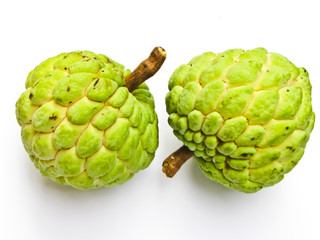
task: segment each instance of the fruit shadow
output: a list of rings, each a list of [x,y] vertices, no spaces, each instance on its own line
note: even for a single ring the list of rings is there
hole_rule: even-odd
[[[215,197],[220,196],[218,197],[223,197],[231,195],[239,194],[239,193],[233,190],[226,187],[219,183],[213,181],[204,175],[199,166],[195,157],[193,157],[189,160],[191,160],[190,167],[190,174],[195,182],[199,187],[199,189],[201,189],[207,193],[214,195]]]
[[[85,201],[90,201],[97,198],[105,199],[106,197],[121,194],[122,191],[126,191],[126,187],[130,187],[130,180],[125,184],[114,187],[102,187],[94,189],[90,189],[80,190],[67,185],[60,184],[56,183],[49,178],[48,177],[44,177],[39,174],[36,184],[38,184],[38,189],[44,194],[63,198],[67,200]]]

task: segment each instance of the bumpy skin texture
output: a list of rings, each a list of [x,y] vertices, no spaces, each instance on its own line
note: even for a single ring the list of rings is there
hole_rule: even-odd
[[[16,112],[17,120],[21,128],[21,133],[23,144],[31,159],[42,175],[47,176],[56,182],[72,186],[79,189],[85,189],[122,184],[128,180],[137,172],[149,166],[154,157],[158,144],[158,122],[154,107],[154,100],[146,84],[142,84],[131,94],[125,86],[125,77],[131,74],[122,65],[101,54],[97,54],[87,51],[78,51],[69,53],[63,53],[55,57],[47,59],[30,72],[26,82],[26,90],[20,97],[16,104]]]
[[[314,125],[315,117],[311,103],[311,87],[307,71],[303,68],[298,68],[286,58],[278,54],[268,52],[263,47],[247,51],[237,49],[229,50],[219,54],[208,52],[194,58],[187,64],[182,65],[176,69],[169,81],[169,92],[166,98],[167,111],[170,115],[168,120],[170,125],[174,130],[174,134],[194,153],[202,170],[207,177],[228,187],[243,192],[255,192],[264,187],[271,186],[282,180],[285,174],[292,170],[301,158]]]

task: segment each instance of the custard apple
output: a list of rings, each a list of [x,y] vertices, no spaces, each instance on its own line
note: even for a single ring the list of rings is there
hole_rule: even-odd
[[[21,129],[21,136],[23,144],[31,159],[43,176],[47,176],[56,182],[72,186],[79,189],[88,189],[121,184],[127,181],[137,172],[148,167],[154,157],[158,144],[158,122],[153,98],[145,82],[131,92],[125,86],[126,77],[130,75],[130,70],[125,70],[124,66],[112,60],[107,56],[87,51],[77,51],[68,53],[64,53],[40,63],[28,76],[26,82],[26,91],[22,93],[16,104],[16,116]]]
[[[290,172],[302,157],[315,121],[315,115],[312,110],[311,99],[311,87],[307,71],[303,68],[298,68],[286,58],[279,54],[269,52],[263,48],[258,48],[251,50],[233,49],[217,54],[210,52],[194,57],[188,64],[183,64],[175,70],[169,81],[169,92],[166,97],[166,108],[169,115],[168,122],[177,138],[194,154],[201,169],[205,175],[214,181],[236,190],[248,193],[255,192],[264,187],[271,186],[281,181],[286,173]],[[164,162],[164,173],[169,162]],[[171,156],[172,160],[176,156]]]

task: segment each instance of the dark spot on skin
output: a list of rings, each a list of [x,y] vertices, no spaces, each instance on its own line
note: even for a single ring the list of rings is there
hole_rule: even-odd
[[[256,138],[251,138],[251,141],[254,141],[255,139]]]
[[[70,86],[67,87],[67,92],[71,91],[70,90]]]
[[[225,57],[223,54],[221,57]]]
[[[53,115],[49,117],[49,120],[56,120],[57,118],[57,116]]]
[[[241,156],[243,157],[247,157],[249,155],[246,153],[242,153]]]
[[[52,129],[54,129],[53,125],[51,128]]]
[[[285,147],[289,150],[293,152],[294,151],[295,151],[294,147],[290,146]]]
[[[71,101],[68,103],[71,104],[73,102]]]
[[[103,115],[104,115],[104,113],[100,114]]]
[[[286,130],[290,129],[288,128],[290,127],[286,127]]]
[[[306,69],[304,69],[304,72],[306,72]]]
[[[155,53],[153,51],[151,54],[152,57],[156,57]]]
[[[95,87],[98,83],[100,79],[97,79],[94,84]]]
[[[98,60],[96,59],[98,58],[94,57],[95,60]]]
[[[266,72],[269,72],[269,70],[266,70]]]
[[[33,94],[31,92],[29,95],[29,99],[32,99],[33,98]]]
[[[64,56],[63,59],[64,59],[68,56]]]
[[[66,66],[64,69],[67,70]]]
[[[101,72],[104,72],[104,70],[101,70]]]
[[[190,64],[190,67],[192,67],[192,64]]]
[[[107,58],[108,63],[112,63],[109,58],[108,60]]]
[[[82,58],[89,58],[86,56],[82,56]]]
[[[287,92],[289,92],[289,89],[287,89]]]

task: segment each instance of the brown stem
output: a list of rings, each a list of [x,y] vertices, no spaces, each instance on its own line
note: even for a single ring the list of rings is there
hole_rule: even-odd
[[[172,178],[179,170],[184,163],[193,156],[193,151],[189,150],[187,146],[182,146],[176,151],[167,157],[164,161],[162,165],[162,170],[166,175],[168,177]]]
[[[161,47],[155,47],[148,58],[139,64],[137,68],[129,75],[127,77],[125,83],[125,85],[131,93],[134,89],[135,89],[141,84],[149,78],[151,77],[159,70],[166,58],[166,54],[165,50]]]

